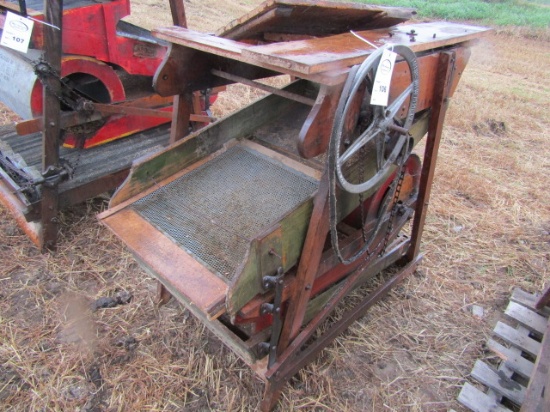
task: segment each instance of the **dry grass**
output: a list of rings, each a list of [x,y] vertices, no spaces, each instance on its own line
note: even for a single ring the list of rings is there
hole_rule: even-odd
[[[516,285],[534,293],[549,281],[550,237],[550,198],[547,182],[549,167],[548,132],[550,125],[545,108],[550,107],[548,43],[515,35],[497,34],[478,46],[453,100],[442,142],[423,246],[426,256],[419,270],[333,343],[317,360],[294,377],[283,394],[279,410],[404,411],[465,410],[454,400],[477,358],[490,357],[483,345]],[[16,225],[5,209],[0,209],[0,405],[2,410],[160,411],[253,410],[261,397],[262,386],[247,368],[183,308],[174,301],[157,311],[153,303],[155,282],[143,272],[117,239],[95,221],[95,214],[106,207],[104,200],[96,199],[64,212],[58,253],[41,256]],[[227,12],[214,2],[187,2],[190,23],[213,15],[216,24],[251,7],[250,2],[227,2]],[[90,303],[102,296],[113,296],[125,290],[134,296],[129,304],[91,312]],[[232,87],[218,103],[219,112],[235,109],[251,95],[234,104],[232,95],[242,89]],[[474,318],[467,308],[474,303],[485,308],[485,319]],[[1,123],[13,121],[12,115],[0,108]],[[134,2],[134,11],[143,3]]]

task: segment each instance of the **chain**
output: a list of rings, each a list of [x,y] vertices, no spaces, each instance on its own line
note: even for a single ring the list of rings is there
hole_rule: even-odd
[[[405,167],[401,167],[398,178],[396,187],[395,192],[393,196],[393,203],[386,232],[383,243],[383,246],[379,255],[383,255],[385,252],[390,239],[393,228],[395,217],[397,213],[400,193],[402,188],[403,181],[405,176]]]
[[[364,194],[359,192],[358,198],[359,196],[360,210],[361,225],[362,235],[363,240],[366,244],[367,241],[366,227],[366,220],[364,204]],[[360,161],[359,174],[360,178],[364,178],[365,173],[365,169],[364,162]],[[365,151],[366,151],[363,145],[360,150],[360,154],[361,160],[362,160],[366,157]]]
[[[19,186],[21,193],[26,194],[27,199],[32,203],[38,200],[39,196],[36,187],[36,183],[34,177],[29,174],[21,168],[20,168],[13,164],[11,160],[6,156],[0,153],[0,163],[1,167],[5,170],[9,177]]]
[[[78,103],[82,99],[74,90],[65,79],[63,79],[60,75],[47,61],[41,59],[32,63],[35,73],[40,80],[46,90],[55,97],[62,103],[74,111],[79,111]],[[62,86],[59,93],[52,89],[46,80],[50,78],[55,78]],[[71,94],[75,98],[73,99],[68,98]],[[68,93],[63,94],[63,89]]]
[[[93,111],[90,106],[85,104],[88,100],[83,97],[72,87],[68,81],[60,76],[60,74],[46,61],[42,59],[33,62],[34,71],[45,89],[67,107],[72,110],[80,113],[87,117],[91,115]],[[70,177],[73,177],[82,157],[82,150],[86,139],[95,133],[105,122],[103,119],[98,120],[70,127],[62,131],[61,138],[61,143],[65,140],[63,136],[68,132],[74,135],[76,139],[76,147],[79,151],[77,157],[72,166],[69,167],[70,171]],[[51,87],[46,79],[55,78],[61,85],[60,92],[58,92]]]

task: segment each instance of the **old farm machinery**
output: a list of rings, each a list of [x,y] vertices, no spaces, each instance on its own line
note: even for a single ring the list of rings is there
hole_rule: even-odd
[[[169,56],[155,74],[155,89],[161,96],[188,95],[194,91],[235,82],[266,88],[255,80],[284,73],[296,79],[282,90],[272,90],[272,94],[158,152],[133,164],[129,177],[113,196],[108,210],[99,219],[126,244],[146,270],[159,280],[159,298],[175,296],[267,383],[261,409],[271,410],[286,381],[399,282],[414,271],[421,259],[419,248],[446,108],[468,60],[470,43],[487,29],[443,22],[403,24],[414,12],[409,9],[309,1],[270,1],[212,36],[177,27],[155,29],[154,35],[170,44]],[[376,274],[384,280],[337,318],[333,312],[346,296]],[[370,103],[385,88],[390,100],[377,106]],[[420,140],[426,140],[422,159],[413,150]],[[181,119],[174,117],[173,129]]]
[[[105,2],[84,0],[57,2],[34,0],[0,0],[0,29],[5,27],[8,12],[30,17],[34,23],[29,51],[24,53],[0,45],[0,100],[23,119],[15,127],[7,126],[0,130],[0,199],[11,211],[30,238],[44,249],[54,247],[57,230],[57,210],[115,188],[122,182],[132,161],[147,152],[167,145],[169,141],[169,124],[172,114],[172,96],[160,97],[152,88],[153,75],[165,56],[168,46],[166,42],[152,36],[149,31],[120,19],[130,14],[129,0],[116,0]],[[211,99],[204,91],[197,91],[189,101],[190,119],[196,129],[211,120],[206,111]],[[188,133],[188,124],[171,137],[174,141]],[[185,24],[184,15],[174,16],[176,24]]]

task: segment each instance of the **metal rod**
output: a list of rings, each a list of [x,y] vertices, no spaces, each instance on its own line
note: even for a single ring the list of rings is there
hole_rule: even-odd
[[[210,71],[214,75],[225,79],[244,84],[248,86],[260,89],[289,99],[307,105],[312,106],[316,103],[314,99],[309,98],[293,93],[270,86],[235,75],[229,73],[214,69]]]
[[[21,14],[23,17],[27,17],[27,13],[26,0],[19,0],[19,5]]]

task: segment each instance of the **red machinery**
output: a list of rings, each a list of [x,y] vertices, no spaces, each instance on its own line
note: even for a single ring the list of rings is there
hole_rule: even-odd
[[[68,0],[63,3],[38,0],[0,0],[0,31],[5,28],[7,12],[21,14],[35,21],[29,51],[23,54],[0,45],[0,100],[24,120],[15,126],[0,127],[0,200],[14,215],[19,224],[36,244],[53,248],[57,233],[57,210],[113,189],[122,182],[132,161],[148,151],[157,149],[186,135],[190,129],[190,121],[198,128],[212,120],[205,111],[215,96],[209,97],[208,91],[198,91],[184,98],[183,104],[178,104],[179,110],[187,110],[187,124],[169,133],[168,124],[172,116],[172,97],[161,97],[152,90],[153,76],[168,50],[167,42],[157,39],[147,30],[120,19],[130,13],[129,0],[98,2],[91,0]],[[174,23],[185,26],[185,20],[177,18]],[[75,147],[88,150],[68,150]],[[53,117],[46,113],[59,112]],[[43,194],[52,191],[47,197]]]
[[[151,84],[152,76],[166,53],[166,44],[151,36],[149,31],[121,20],[130,13],[129,0],[115,0],[110,2],[100,3],[89,1],[68,2],[63,9],[62,62],[60,75],[63,84],[62,107],[65,111],[83,110],[81,98],[100,104],[111,104],[131,101],[131,106],[141,108],[170,110],[171,99],[151,98],[154,94]],[[0,82],[0,99],[25,120],[42,116],[43,106],[42,79],[54,74],[41,59],[44,48],[44,24],[35,23],[29,52],[24,54],[0,47],[0,70],[7,81]],[[168,122],[171,115],[140,112],[132,116],[127,106],[124,111],[111,108],[110,112],[98,105],[93,108],[105,115],[85,124],[72,125],[65,130],[64,144],[70,147],[78,146],[87,148],[136,133]],[[31,0],[28,4],[27,16],[43,22],[42,2]],[[6,1],[0,1],[1,10],[19,12],[19,5]],[[36,122],[19,126],[18,130],[24,134],[37,129]],[[6,14],[0,14],[0,28],[4,23]]]

